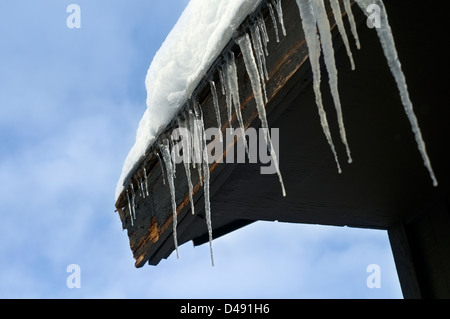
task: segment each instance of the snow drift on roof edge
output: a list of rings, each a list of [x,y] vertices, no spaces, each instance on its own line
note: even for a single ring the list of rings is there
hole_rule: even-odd
[[[148,147],[153,144],[158,136],[186,101],[214,61],[232,37],[235,31],[246,17],[256,9],[262,0],[191,0],[174,27],[154,57],[148,70],[145,82],[147,93],[147,107],[139,124],[136,136],[136,141],[125,160],[116,190],[116,201],[124,189],[123,184],[125,179],[135,164],[145,152]]]

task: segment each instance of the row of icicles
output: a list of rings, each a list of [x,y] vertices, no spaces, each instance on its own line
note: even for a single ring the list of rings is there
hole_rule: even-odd
[[[340,137],[346,148],[348,163],[352,162],[351,152],[347,141],[338,89],[338,81],[332,41],[331,28],[323,0],[296,0],[301,18],[309,53],[309,59],[313,74],[313,86],[321,124],[337,165],[338,173],[342,172],[330,131],[325,110],[323,106],[320,88],[321,77],[319,60],[322,50],[329,77],[330,88],[337,113]],[[183,151],[183,161],[188,187],[192,214],[195,215],[191,166],[196,169],[204,192],[206,222],[208,231],[211,259],[213,265],[211,210],[210,201],[210,172],[202,110],[195,98],[191,98],[184,110],[177,118],[178,126],[188,132],[189,136],[182,136],[187,146]],[[249,32],[244,34],[236,40],[242,53],[246,69],[249,76],[257,109],[267,146],[273,160],[281,186],[282,195],[287,196],[280,171],[276,153],[272,151],[272,145],[265,108],[267,101],[266,83],[269,79],[266,63],[269,39],[264,19],[261,14],[255,20]],[[387,14],[382,0],[354,0],[368,16],[366,9],[369,5],[375,3],[381,8],[381,25],[377,32],[391,71],[397,83],[405,110],[415,136],[418,147],[434,185],[438,185],[430,163],[407,89],[405,80],[397,54],[393,37],[387,18]],[[228,123],[232,124],[233,106],[240,129],[245,132],[241,110],[237,71],[233,52],[229,52],[218,71],[221,84],[221,91],[226,100]],[[158,151],[154,151],[161,167],[163,182],[167,179],[170,191],[173,220],[173,238],[177,257],[179,259],[177,235],[177,206],[175,198],[175,190],[176,166],[172,155],[174,142],[169,136],[157,141]],[[351,69],[356,69],[343,21],[341,9],[338,0],[329,0],[337,28],[341,36],[350,61]],[[277,42],[281,41],[278,23],[281,27],[282,35],[286,36],[281,0],[273,0],[267,3]],[[132,226],[136,216],[136,192],[131,182],[127,191],[128,209]],[[360,48],[356,25],[349,0],[343,0],[344,5],[357,48]],[[145,167],[141,174],[137,173],[137,185],[143,199],[149,196],[147,174]],[[216,84],[213,80],[209,81],[218,128],[222,127]],[[245,135],[241,134],[245,146],[248,151]],[[221,142],[223,137],[219,135]]]

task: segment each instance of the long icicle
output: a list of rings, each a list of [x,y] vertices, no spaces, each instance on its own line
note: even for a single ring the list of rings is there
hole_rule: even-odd
[[[133,218],[136,219],[136,196],[133,183],[131,183],[131,194],[132,208]]]
[[[238,81],[237,70],[235,62],[235,57],[233,52],[231,52],[227,63],[228,69],[228,74],[227,76],[229,80],[230,89],[232,93],[233,104],[235,108],[236,116],[238,120],[241,131],[242,142],[243,142],[247,155],[249,154],[247,142],[245,135],[245,126],[244,126],[239,94],[239,86]]]
[[[189,193],[189,197],[191,206],[191,212],[194,216],[195,213],[193,197],[193,186],[191,176],[190,163],[192,158],[191,153],[191,139],[189,130],[188,126],[187,113],[184,119],[178,116],[178,124],[180,129],[180,133],[182,138],[183,152],[183,163],[185,170]]]
[[[269,55],[268,48],[267,44],[268,44],[270,40],[269,39],[265,23],[265,21],[261,15],[257,20],[258,27],[259,27],[262,39],[262,42],[265,54],[267,56]]]
[[[229,127],[232,128],[232,106],[233,108],[232,101],[232,93],[230,89],[230,80],[228,76],[229,72],[228,71],[228,64],[226,60],[223,66],[222,65],[222,70],[221,75],[222,73],[222,79],[223,89],[225,93],[227,112],[228,121],[229,123]]]
[[[262,48],[261,37],[259,30],[259,29],[256,25],[250,30],[252,37],[252,42],[254,50],[256,57],[256,61],[259,72],[258,73],[260,77],[260,82],[262,86],[263,100],[265,104],[268,100],[267,95],[265,81],[265,76],[264,65],[263,60],[264,56]]]
[[[391,72],[397,84],[403,106],[406,114],[409,120],[420,152],[425,166],[428,170],[434,186],[437,187],[438,183],[431,165],[422,136],[421,132],[408,91],[406,81],[397,52],[391,28],[390,27],[386,10],[382,0],[355,0],[368,17],[371,13],[367,12],[366,9],[369,5],[374,3],[380,7],[380,20],[381,25],[380,28],[376,28],[377,32],[379,38]]]
[[[331,0],[330,2],[335,20],[340,34],[347,52],[350,62],[352,71],[353,70],[355,70],[355,65],[353,57],[348,38],[344,25],[343,19],[342,18],[342,14],[339,2],[337,1]]]
[[[274,29],[277,43],[281,42],[280,41],[278,26],[277,21],[273,7],[274,6],[270,3],[268,3],[269,12],[272,20],[273,26],[274,24]]]
[[[281,27],[282,27],[282,30],[283,36],[286,36],[286,31],[284,23],[284,19],[283,14],[281,0],[274,0],[275,8],[277,12]]]
[[[177,260],[179,257],[178,249],[177,232],[177,207],[175,197],[174,173],[171,153],[169,140],[164,139],[160,146],[161,151],[165,164],[167,172],[167,177],[170,190],[172,208],[173,218],[173,235],[175,250],[176,250]]]
[[[156,156],[157,156],[159,165],[160,165],[162,178],[163,180],[163,185],[165,185],[165,178],[166,180],[163,164],[161,158],[158,152],[155,152]]]
[[[218,100],[218,97],[215,83],[213,82],[215,81],[210,80],[209,83],[210,83],[210,87],[213,99],[213,104],[215,109],[216,117],[219,133],[219,138],[220,142],[223,142],[223,136],[221,128],[222,126],[220,111]]]
[[[331,27],[327,15],[323,0],[314,0],[312,2],[318,28],[320,34],[320,38],[324,55],[325,64],[328,72],[329,80],[329,84],[335,107],[337,114],[340,136],[342,141],[345,146],[348,158],[348,163],[352,163],[352,160],[349,146],[347,140],[342,111],[338,88],[338,71],[337,71],[331,34]]]
[[[246,33],[237,40],[242,52],[247,72],[249,76],[260,120],[261,120],[261,125],[265,132],[264,136],[269,149],[270,154],[272,155],[272,159],[277,172],[282,189],[282,193],[285,198],[286,192],[280,170],[276,152],[274,150],[271,139],[269,133],[269,127],[266,114],[261,87],[260,77],[258,73],[258,67],[256,63],[249,35]]]
[[[321,124],[325,135],[333,153],[337,166],[339,174],[342,172],[331,134],[325,110],[324,110],[320,88],[321,76],[319,59],[321,50],[319,38],[317,33],[316,20],[311,0],[297,0],[297,4],[299,9],[302,21],[302,24],[309,52],[309,59],[313,74],[313,86]]]
[[[202,153],[204,178],[204,190],[205,210],[206,224],[207,224],[210,252],[212,266],[214,266],[213,250],[212,245],[212,239],[213,241],[212,231],[211,210],[210,203],[210,178],[209,161],[206,143],[206,134],[204,126],[203,115],[201,108],[198,103],[194,103],[194,111],[196,115],[198,128],[201,133],[199,137],[202,149]]]
[[[146,168],[144,166],[144,173],[145,183],[145,187],[146,197],[150,196],[149,195],[148,184],[148,180]]]
[[[130,215],[131,225],[134,226],[133,217],[131,203],[129,195],[129,192],[127,188],[126,191],[126,192],[128,204],[128,208]]]
[[[194,101],[193,103],[194,107],[194,113],[190,108],[188,112],[189,116],[191,134],[192,142],[192,152],[193,162],[195,163],[194,168],[197,168],[198,175],[201,186],[203,186],[202,169],[202,157],[200,139],[200,132],[197,123],[198,114],[195,113],[195,109],[198,102]]]
[[[350,0],[344,0],[344,5],[350,25],[352,33],[354,37],[356,43],[357,49],[360,49],[361,48],[358,34],[355,19],[352,10],[350,2]]]

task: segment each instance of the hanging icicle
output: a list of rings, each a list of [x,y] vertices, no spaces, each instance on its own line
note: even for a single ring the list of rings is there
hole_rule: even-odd
[[[191,143],[191,136],[190,131],[188,125],[188,116],[186,113],[184,118],[179,117],[178,120],[179,127],[182,131],[180,133],[182,137],[183,149],[183,163],[185,170],[188,185],[189,193],[189,197],[191,205],[191,214],[195,214],[194,204],[193,197],[193,186],[192,182],[191,175],[190,163],[192,159],[191,152],[192,148]]]
[[[203,186],[202,162],[202,156],[201,133],[201,128],[199,125],[200,114],[198,112],[198,102],[194,100],[193,103],[193,107],[194,111],[192,113],[191,109],[189,114],[190,118],[190,123],[192,131],[193,153],[195,159],[200,185]]]
[[[313,88],[314,90],[321,124],[325,135],[333,153],[339,173],[342,172],[331,134],[325,110],[324,110],[320,88],[321,76],[319,59],[321,51],[319,38],[316,25],[317,23],[313,6],[310,0],[297,0],[297,4],[300,12],[302,23],[304,33],[309,52],[309,61],[310,61],[313,74]]]
[[[271,19],[274,26],[275,35],[277,43],[281,42],[280,41],[278,26],[276,16],[275,18],[275,13],[273,7],[271,3],[268,3],[268,6]]]
[[[354,62],[352,53],[347,35],[344,25],[342,17],[342,14],[339,2],[331,0],[330,2],[331,6],[338,30],[340,34],[347,52],[350,62],[352,71],[353,70],[355,70],[355,64]]]
[[[133,217],[131,202],[130,200],[129,193],[128,189],[126,189],[127,200],[128,204],[128,209],[130,214],[130,218],[132,227],[134,226]]]
[[[241,138],[247,154],[248,154],[248,147],[245,135],[245,128],[242,115],[241,108],[239,93],[239,87],[237,74],[237,70],[235,62],[235,57],[233,52],[230,52],[229,56],[226,63],[226,77],[228,80],[227,87],[226,89],[231,92],[231,101],[234,106],[240,129],[241,129]]]
[[[131,190],[132,212],[132,219],[136,220],[136,196],[133,183],[131,183]]]
[[[250,30],[252,37],[252,42],[256,58],[257,66],[258,70],[258,74],[260,78],[260,82],[262,87],[263,99],[264,103],[267,103],[268,99],[267,97],[266,86],[265,82],[267,71],[265,67],[265,59],[262,47],[261,38],[259,28],[255,25]]]
[[[335,107],[337,113],[340,136],[342,141],[346,148],[348,159],[348,163],[352,163],[351,155],[347,140],[342,111],[338,88],[338,77],[331,34],[331,28],[326,11],[323,0],[315,0],[311,2],[313,6],[317,25],[320,35],[320,40],[324,55],[325,64],[328,72],[329,80],[329,84]]]
[[[414,112],[412,103],[410,99],[405,77],[398,56],[391,28],[390,27],[386,10],[382,0],[355,0],[368,17],[370,13],[366,11],[367,7],[372,4],[377,4],[380,8],[380,28],[376,28],[377,33],[390,69],[393,76],[397,84],[403,106],[406,114],[409,120],[420,152],[425,166],[428,170],[434,186],[438,186],[438,182],[436,178],[429,159],[416,116]]]
[[[232,93],[231,89],[230,80],[228,76],[229,75],[228,66],[228,61],[226,60],[222,67],[221,76],[222,80],[222,84],[226,100],[227,116],[229,124],[229,127],[232,128],[232,107],[233,109],[232,100]]]
[[[174,173],[172,158],[171,154],[170,143],[168,139],[164,139],[159,145],[163,158],[167,172],[167,177],[170,190],[170,194],[172,207],[173,219],[173,234],[174,244],[176,252],[177,258],[179,258],[178,248],[177,233],[177,208],[175,196]]]
[[[277,172],[282,189],[283,196],[286,196],[284,185],[280,170],[276,152],[274,150],[271,139],[269,133],[269,129],[262,92],[261,87],[260,77],[254,55],[249,35],[247,33],[240,37],[237,41],[241,49],[243,56],[247,72],[249,76],[260,120],[261,120],[261,127],[265,132],[264,136],[275,167]]]
[[[357,30],[355,19],[353,14],[350,2],[350,0],[344,0],[344,4],[346,13],[350,24],[352,33],[354,37],[356,43],[357,49],[360,49],[361,48]]]
[[[275,4],[275,8],[277,12],[280,24],[282,28],[283,37],[284,36],[286,36],[286,31],[284,23],[284,19],[283,14],[281,0],[274,0],[273,3]]]
[[[223,142],[223,136],[221,128],[222,126],[220,111],[218,100],[218,97],[216,87],[214,81],[210,80],[209,83],[210,83],[210,87],[213,99],[213,103],[216,115],[216,117],[219,133],[219,138],[220,142]]]
[[[213,267],[214,265],[213,251],[212,244],[212,239],[213,241],[212,232],[211,212],[210,201],[210,174],[209,161],[206,143],[206,134],[204,126],[203,115],[202,109],[198,103],[194,103],[194,112],[198,115],[198,119],[197,123],[199,130],[202,133],[199,135],[200,143],[202,148],[202,152],[204,179],[204,186],[205,214],[208,233],[211,261]]]
[[[146,197],[150,196],[149,195],[148,184],[148,180],[146,168],[144,166],[144,175],[145,187]]]
[[[265,21],[262,16],[261,16],[257,18],[257,24],[259,28],[261,34],[261,38],[265,54],[265,56],[268,56],[269,55],[268,48],[269,39],[265,23]]]
[[[165,185],[165,180],[166,180],[163,164],[160,156],[158,152],[155,152],[156,157],[157,155],[159,166],[160,164],[162,178],[163,180],[163,185]]]

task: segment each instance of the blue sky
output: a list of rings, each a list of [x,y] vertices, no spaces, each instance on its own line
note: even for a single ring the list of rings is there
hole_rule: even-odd
[[[215,267],[211,267],[208,245],[194,248],[189,243],[180,247],[180,260],[173,255],[155,267],[135,268],[126,233],[122,228],[114,207],[115,188],[124,160],[134,141],[138,123],[146,107],[145,75],[152,58],[189,1],[125,0],[109,1],[11,0],[0,2],[0,214],[0,298],[402,298],[386,232],[355,229],[276,223],[257,223],[214,241]],[[81,29],[70,29],[66,27],[67,7],[72,2],[81,7]],[[369,264],[378,264],[381,269],[381,288],[369,289],[365,281],[369,275],[365,270]],[[81,289],[68,289],[66,267],[77,263],[81,269]]]

